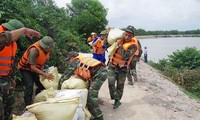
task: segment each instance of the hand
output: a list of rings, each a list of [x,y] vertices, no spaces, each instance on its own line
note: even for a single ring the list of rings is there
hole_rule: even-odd
[[[118,45],[121,45],[122,43],[122,39],[118,38],[116,41]]]
[[[31,39],[32,39],[34,35],[36,37],[39,38],[41,37],[41,34],[38,32],[32,29],[28,28],[27,27],[24,33],[25,35]]]
[[[45,73],[44,77],[49,80],[53,80],[54,78],[53,74],[51,73]]]

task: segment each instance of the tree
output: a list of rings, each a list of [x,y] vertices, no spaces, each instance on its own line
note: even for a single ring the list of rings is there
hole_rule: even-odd
[[[104,30],[108,22],[106,18],[107,14],[107,11],[103,6],[98,0],[73,0],[70,2],[72,3],[67,5],[67,13],[71,18],[71,27],[80,34],[84,34],[85,32],[88,36],[91,32],[96,32],[98,33],[103,30]]]

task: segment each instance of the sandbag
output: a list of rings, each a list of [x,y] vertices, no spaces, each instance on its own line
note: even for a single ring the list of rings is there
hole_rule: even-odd
[[[107,51],[109,56],[113,55],[115,51],[118,47],[117,42],[114,42],[111,46],[107,48]]]
[[[34,103],[39,102],[45,101],[50,98],[54,98],[56,94],[56,91],[51,88],[50,89],[44,90],[37,94],[34,99]]]
[[[78,76],[72,75],[74,76],[72,76],[67,80],[65,80],[62,84],[61,89],[81,89],[88,88],[88,84],[89,86],[88,81],[84,81],[83,79]]]
[[[112,29],[111,28],[108,34],[108,38],[107,39],[109,44],[112,45],[116,40],[116,39],[124,37],[123,36],[124,31],[120,29],[116,28]]]
[[[75,114],[79,104],[79,98],[70,99],[62,100],[55,100],[52,98],[44,102],[40,102],[27,106],[26,109],[31,112],[35,114],[36,118],[39,120],[73,120],[73,118]]]
[[[40,80],[41,84],[45,87],[45,89],[53,88],[55,91],[58,87],[58,82],[61,76],[58,72],[57,67],[51,66],[53,67],[48,68],[50,74],[51,72],[54,76],[54,79],[52,80],[45,79],[44,77],[40,75]]]
[[[88,93],[88,89],[67,89],[63,90],[56,90],[56,94],[54,98],[57,99],[55,98],[62,99],[71,99],[76,97],[80,97],[80,103],[84,106],[82,107],[86,107]]]
[[[65,90],[54,90],[56,93],[55,97],[47,99],[45,102],[41,102],[35,103],[26,107],[28,110],[29,111],[35,114],[35,115],[38,120],[56,120],[56,118],[59,120],[89,120],[91,116],[91,115],[87,109],[86,108],[87,99],[88,91],[87,89],[67,89]]]
[[[13,117],[12,120],[37,120],[34,114],[28,111],[25,111],[22,115],[18,116],[14,114],[13,113]]]

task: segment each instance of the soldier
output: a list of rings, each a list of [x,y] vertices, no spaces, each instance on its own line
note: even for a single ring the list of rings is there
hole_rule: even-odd
[[[121,104],[120,100],[121,100],[123,94],[124,86],[125,81],[127,73],[129,69],[129,65],[132,59],[137,48],[132,40],[132,39],[134,36],[134,28],[133,26],[129,26],[123,31],[125,31],[124,36],[122,39],[118,39],[117,41],[118,47],[114,52],[115,53],[111,56],[110,57],[108,68],[109,69],[108,74],[108,80],[110,95],[112,100],[115,100],[113,108],[114,109],[118,108]],[[116,82],[118,84],[115,86]]]
[[[137,81],[138,80],[137,76],[136,67],[137,62],[140,60],[141,55],[143,51],[142,51],[140,42],[139,41],[136,37],[133,37],[132,40],[135,44],[137,48],[136,53],[135,51],[134,56],[130,64],[130,66],[129,70],[127,74],[128,83],[129,85],[133,85],[134,83],[132,77],[133,76],[134,77],[134,81]]]
[[[33,36],[40,37],[40,33],[32,29],[31,29],[24,27],[23,23],[20,23],[22,22],[15,19],[13,19],[8,22],[1,25],[0,26],[0,120],[11,120],[12,118],[12,114],[13,107],[15,100],[14,93],[14,89],[16,85],[14,78],[13,70],[14,68],[14,60],[16,53],[17,49],[17,45],[16,42],[20,36],[24,34],[30,38],[31,40]]]
[[[45,64],[48,60],[54,44],[54,40],[50,37],[49,36],[45,36],[45,37],[29,46],[21,58],[18,64],[18,68],[20,71],[22,76],[22,80],[24,84],[25,88],[24,95],[24,101],[26,106],[32,104],[33,88],[34,82],[37,86],[36,93],[37,94],[43,90],[44,89],[45,89],[43,85],[40,83],[39,79],[39,75],[41,75],[50,80],[54,79],[54,77],[52,73],[45,73],[44,70],[44,66]]]
[[[90,84],[89,86],[87,104],[88,109],[93,116],[95,118],[92,120],[103,120],[103,116],[102,112],[99,107],[98,101],[98,94],[101,87],[104,82],[107,78],[107,71],[104,65],[99,61],[91,57],[85,57],[82,55],[74,51],[70,51],[72,52],[69,52],[67,57],[69,66],[68,67],[65,71],[63,75],[60,79],[58,85],[58,89],[61,89],[61,86],[64,81],[70,78],[70,76],[74,74],[79,76],[82,77],[83,80],[88,80]]]

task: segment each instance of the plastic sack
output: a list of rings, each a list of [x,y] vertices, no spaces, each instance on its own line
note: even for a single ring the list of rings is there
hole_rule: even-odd
[[[55,97],[47,99],[47,100],[48,101],[35,103],[26,107],[30,112],[34,113],[37,119],[40,120],[57,120],[55,119],[62,120],[90,120],[88,119],[92,116],[91,115],[87,109],[84,107],[86,107],[88,91],[87,89],[71,89],[69,90],[54,90],[56,93]]]
[[[54,98],[56,94],[56,91],[51,88],[50,89],[44,90],[37,94],[34,99],[34,103],[39,102],[45,101],[50,98]]]
[[[53,88],[55,91],[58,87],[58,82],[61,76],[58,72],[57,67],[53,67],[53,66],[49,68],[48,67],[48,72],[53,74],[54,75],[54,79],[52,80],[45,79],[44,77],[40,75],[40,80],[41,84],[45,87],[45,89]]]
[[[108,55],[113,55],[115,51],[118,47],[117,43],[116,42],[114,43],[109,47],[107,49]]]
[[[70,99],[62,100],[55,100],[52,98],[53,99],[48,99],[48,100],[44,102],[40,102],[27,106],[26,109],[31,112],[35,114],[36,118],[39,120],[73,120],[73,118],[75,114],[79,104],[79,98]]]
[[[12,120],[37,120],[34,114],[28,111],[25,111],[22,115],[18,116],[13,114],[13,116]]]
[[[108,34],[108,38],[107,39],[109,44],[112,45],[116,40],[116,39],[124,37],[123,36],[124,31],[120,29],[116,28],[112,29],[111,28]]]
[[[61,89],[81,89],[88,88],[88,84],[89,85],[87,81],[85,81],[81,78],[78,76],[72,75],[74,76],[72,76],[67,80],[65,80],[62,84]]]

